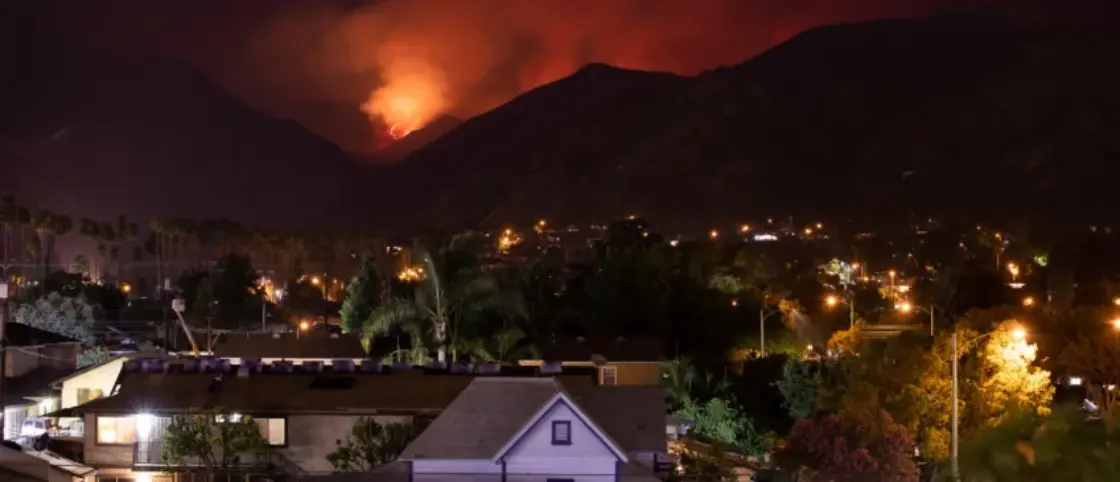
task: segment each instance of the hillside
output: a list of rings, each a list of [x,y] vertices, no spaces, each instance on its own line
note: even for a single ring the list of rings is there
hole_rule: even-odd
[[[0,165],[13,175],[0,178],[0,190],[13,191],[21,200],[78,216],[107,219],[120,213],[146,220],[158,216],[227,217],[254,224],[296,226],[320,226],[358,218],[362,214],[345,212],[364,175],[343,151],[294,122],[268,117],[220,88],[186,65],[162,59],[122,59],[79,53],[74,49],[57,49],[33,64],[26,82],[5,89],[20,101],[0,115]],[[324,212],[338,213],[333,217],[322,216]]]
[[[679,229],[691,229],[777,213],[828,219],[904,217],[914,213],[985,220],[1076,221],[1115,217],[1107,201],[1109,180],[1120,173],[1120,71],[1120,43],[1113,37],[1022,30],[998,19],[979,16],[951,16],[922,20],[886,20],[832,26],[808,31],[747,62],[688,78],[594,66],[522,96],[465,124],[405,159],[388,178],[392,186],[409,186],[408,205],[395,204],[415,226],[453,228],[530,221],[542,216],[562,223],[603,220],[634,211]]]

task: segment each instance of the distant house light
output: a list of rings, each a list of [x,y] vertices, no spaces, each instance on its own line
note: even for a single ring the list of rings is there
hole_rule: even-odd
[[[1082,384],[1082,378],[1080,377],[1070,377],[1069,380],[1069,385],[1072,386],[1081,386]]]

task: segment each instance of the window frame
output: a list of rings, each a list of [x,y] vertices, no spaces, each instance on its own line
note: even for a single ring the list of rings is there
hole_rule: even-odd
[[[138,434],[136,433],[135,420],[132,415],[94,415],[94,421],[93,434],[95,445],[102,446],[132,446],[139,442]],[[102,441],[101,436],[100,424],[102,419],[114,419],[118,423],[122,420],[129,420],[132,424],[133,441],[129,442],[106,442]],[[116,432],[119,436],[119,428],[115,428]]]
[[[618,386],[618,368],[619,367],[615,366],[608,365],[600,367],[600,385],[605,386]],[[611,373],[610,377],[611,381],[609,384],[607,381],[608,378],[607,373]]]
[[[568,446],[572,445],[571,421],[567,420],[555,420],[551,422],[551,445],[556,446]],[[566,436],[565,439],[559,439],[557,428],[559,427],[564,427]]]
[[[255,422],[259,421],[282,420],[283,422],[283,444],[272,444],[267,437],[262,436],[270,448],[284,448],[288,447],[289,427],[289,420],[287,416],[271,415],[262,415],[256,416],[250,415],[250,418]]]

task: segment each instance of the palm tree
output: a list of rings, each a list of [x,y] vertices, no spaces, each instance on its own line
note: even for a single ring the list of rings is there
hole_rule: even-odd
[[[3,253],[2,261],[0,261],[0,268],[2,268],[2,275],[0,275],[0,280],[8,276],[8,269],[13,260],[11,250],[11,231],[20,225],[18,217],[19,207],[14,198],[7,193],[3,193],[0,197],[0,227],[3,231],[2,235]]]
[[[478,254],[482,238],[471,233],[456,236],[445,246],[431,250],[421,243],[416,246],[414,258],[423,270],[423,278],[416,283],[412,298],[392,300],[373,311],[363,330],[363,339],[368,345],[373,338],[397,326],[416,340],[426,340],[436,348],[438,362],[445,362],[448,347],[452,349],[452,361],[457,360],[457,351],[467,345],[472,329],[478,336],[488,317],[492,315],[512,319],[521,314],[523,309],[515,297],[501,290],[495,278],[484,270]]]
[[[46,208],[40,208],[34,213],[33,222],[38,239],[37,254],[37,259],[42,263],[44,279],[50,274],[51,262],[54,252],[54,247],[57,236],[64,235],[72,229],[72,219],[68,216],[56,214]]]

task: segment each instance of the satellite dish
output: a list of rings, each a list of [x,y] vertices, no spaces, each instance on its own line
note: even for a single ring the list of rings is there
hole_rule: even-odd
[[[184,313],[186,309],[185,299],[181,298],[175,298],[172,302],[172,310],[178,313]]]

